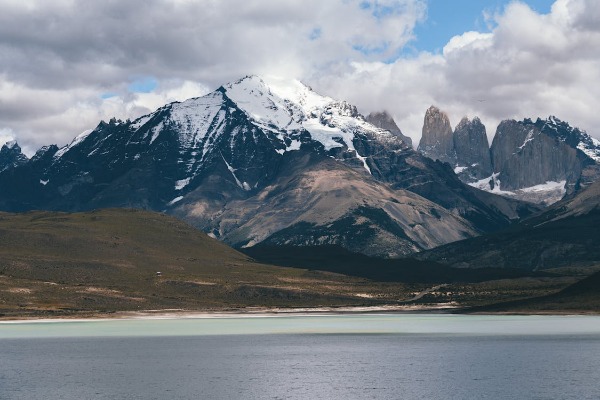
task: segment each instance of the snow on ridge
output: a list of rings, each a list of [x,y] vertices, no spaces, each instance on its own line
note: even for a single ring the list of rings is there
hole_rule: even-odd
[[[554,181],[548,181],[544,183],[525,188],[518,189],[519,191],[528,192],[537,192],[552,191],[559,190],[564,193],[567,193],[565,188],[566,184],[566,179],[558,182]]]
[[[283,143],[287,137],[292,139],[292,144],[277,152],[282,154],[286,151],[292,151],[300,148],[300,143],[291,136],[295,131],[304,130],[309,132],[313,140],[320,142],[326,151],[339,147],[346,147],[350,152],[354,152],[363,165],[367,172],[371,172],[364,157],[360,155],[353,145],[353,140],[357,134],[368,132],[379,136],[383,139],[388,139],[393,135],[387,131],[376,127],[365,121],[363,117],[358,114],[353,106],[344,101],[337,101],[329,97],[320,95],[304,84],[297,80],[286,80],[270,77],[266,81],[256,76],[250,76],[225,86],[226,95],[240,107],[257,126],[275,133]]]
[[[185,148],[197,147],[207,134],[215,119],[218,126],[224,117],[222,114],[223,96],[221,92],[217,91],[204,96],[186,100],[180,103],[172,103],[168,119],[172,123],[176,125],[179,131],[179,138],[181,145]]]
[[[6,148],[11,149],[12,149],[17,145],[17,141],[13,139],[14,140],[10,140],[4,143],[3,147],[5,146]]]
[[[94,132],[94,129],[89,129],[84,131],[74,138],[73,141],[69,144],[61,148],[55,153],[54,158],[57,159],[63,156],[67,151],[76,146],[82,142],[93,132]]]
[[[584,141],[580,141],[577,148],[583,152],[597,163],[600,163],[600,141],[586,134],[588,138],[589,138],[591,142],[591,146],[587,145]]]

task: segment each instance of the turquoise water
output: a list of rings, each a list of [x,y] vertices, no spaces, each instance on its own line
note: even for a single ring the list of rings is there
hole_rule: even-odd
[[[346,399],[600,399],[600,318],[587,316],[464,316],[421,314],[246,317],[15,323],[0,323],[0,399]]]
[[[600,316],[505,316],[426,314],[355,314],[351,315],[261,315],[173,318],[139,319],[124,319],[60,321],[10,322],[0,323],[0,338],[89,337],[95,336],[108,337],[185,336],[208,335],[257,334],[428,334],[465,335],[541,335],[600,334]]]

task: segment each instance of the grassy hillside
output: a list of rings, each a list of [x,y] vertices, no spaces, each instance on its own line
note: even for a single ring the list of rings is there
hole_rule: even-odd
[[[174,218],[158,213],[136,210],[112,209],[81,213],[30,212],[23,214],[0,214],[0,317],[92,316],[122,311],[173,310],[219,310],[260,307],[364,306],[385,304],[414,305],[486,306],[495,303],[545,296],[558,292],[582,277],[579,271],[540,273],[506,269],[458,270],[429,261],[376,259],[357,255],[335,247],[313,248],[258,248],[247,250],[256,261]]]
[[[469,311],[474,312],[506,312],[527,313],[546,312],[550,313],[559,312],[592,312],[597,313],[600,309],[600,271],[553,294],[523,300],[504,302],[481,307],[476,307]]]
[[[349,305],[375,304],[380,301],[354,295],[366,291],[389,301],[401,298],[414,289],[395,284],[393,289],[361,279],[323,272],[278,267],[260,264],[175,218],[156,213],[137,210],[112,209],[82,213],[31,212],[23,214],[0,214],[0,314],[6,316],[109,312],[127,310],[173,309],[222,309],[227,307]]]

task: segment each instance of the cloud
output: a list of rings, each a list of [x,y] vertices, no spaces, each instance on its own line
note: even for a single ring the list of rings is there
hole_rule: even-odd
[[[401,58],[390,64],[366,61],[351,64],[338,76],[324,76],[316,86],[341,96],[358,105],[363,112],[384,108],[393,113],[402,130],[418,143],[425,109],[432,103],[448,111],[454,125],[465,115],[481,117],[491,138],[499,121],[506,118],[543,117],[554,115],[586,130],[595,137],[600,137],[600,114],[596,111],[600,106],[597,88],[600,83],[600,31],[600,2],[592,0],[557,0],[549,14],[538,14],[522,2],[512,2],[504,10],[492,16],[494,29],[490,32],[466,32],[450,39],[441,54],[422,53],[413,58]]]
[[[267,0],[128,0],[107,0],[96,2],[81,0],[0,0],[0,83],[6,91],[1,99],[0,128],[10,128],[29,149],[50,142],[66,143],[77,133],[97,123],[96,119],[112,111],[118,116],[135,116],[160,100],[200,94],[247,74],[268,74],[289,77],[305,78],[336,69],[337,64],[355,60],[372,61],[396,57],[406,43],[411,40],[414,26],[425,14],[425,0],[334,0],[325,2],[318,0],[271,1]],[[194,81],[198,92],[190,93]]]
[[[414,27],[425,19],[427,0],[298,0],[280,1],[258,0],[109,0],[94,2],[79,0],[0,0],[0,132],[10,132],[29,154],[45,143],[65,144],[82,131],[94,127],[102,118],[135,118],[168,102],[200,95],[247,74],[271,75],[301,79],[323,94],[353,102],[365,113],[385,108],[394,115],[403,131],[418,143],[424,112],[433,103],[448,111],[455,125],[463,115],[479,115],[492,135],[500,119],[555,115],[598,136],[600,98],[594,90],[600,80],[600,2],[593,0],[557,0],[549,14],[538,14],[518,0],[487,16],[491,32],[465,32],[449,40],[441,54],[422,52],[408,58],[402,51],[414,38]]]
[[[15,139],[14,134],[11,129],[5,128],[4,129],[0,129],[0,148],[6,143]]]

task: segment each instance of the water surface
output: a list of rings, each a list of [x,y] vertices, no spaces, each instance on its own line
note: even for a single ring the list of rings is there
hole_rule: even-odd
[[[386,314],[380,315],[305,316],[234,318],[199,318],[164,320],[128,320],[0,324],[0,399],[346,399],[600,399],[600,317],[475,316]]]

